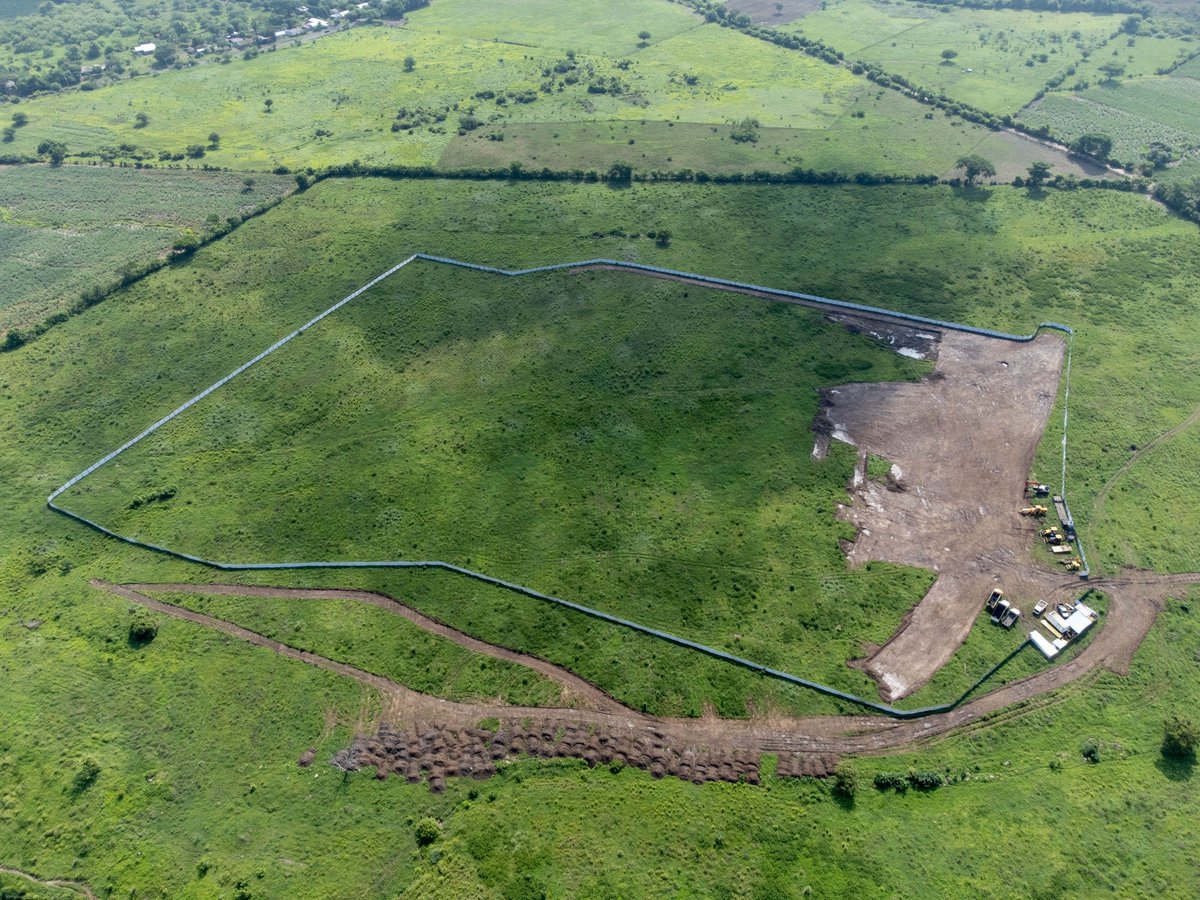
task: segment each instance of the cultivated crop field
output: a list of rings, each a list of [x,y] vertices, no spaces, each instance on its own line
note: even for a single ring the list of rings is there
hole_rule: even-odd
[[[0,278],[7,287],[0,302],[0,333],[11,327],[36,322],[77,302],[82,290],[94,286],[110,287],[124,269],[152,262],[189,234],[199,238],[234,215],[239,218],[281,197],[296,185],[289,179],[265,174],[252,176],[178,171],[129,171],[98,167],[0,166],[0,241],[6,249],[0,256]]]
[[[1098,49],[1118,28],[1121,17],[1078,13],[1057,13],[1011,10],[982,10],[951,6],[925,6],[869,0],[834,0],[785,29],[817,39],[845,53],[847,59],[877,63],[919,85],[996,114],[1014,114],[1043,88],[1048,80],[1080,61],[1084,53]],[[957,54],[947,61],[942,55],[946,49]]]
[[[1020,120],[1029,126],[1047,125],[1057,137],[1069,141],[1089,132],[1106,134],[1113,138],[1113,156],[1123,161],[1140,159],[1152,142],[1165,143],[1178,154],[1186,154],[1200,147],[1200,125],[1195,114],[1200,98],[1200,81],[1188,78],[1168,76],[1129,80],[1116,85],[1094,86],[1080,93],[1051,93],[1021,112]]]

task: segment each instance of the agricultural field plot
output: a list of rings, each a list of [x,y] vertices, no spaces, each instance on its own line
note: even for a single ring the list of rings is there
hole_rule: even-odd
[[[1107,134],[1113,139],[1113,157],[1123,161],[1138,160],[1144,156],[1151,143],[1158,142],[1169,146],[1176,156],[1189,154],[1200,147],[1200,124],[1195,111],[1200,107],[1200,81],[1184,77],[1167,76],[1129,80],[1116,85],[1095,86],[1078,93],[1051,93],[1021,112],[1020,121],[1032,127],[1047,126],[1055,136],[1068,142],[1088,132]]]
[[[464,0],[440,0],[408,15],[409,28],[461,38],[562,51],[569,48],[587,54],[626,56],[671,36],[701,26],[704,21],[685,6],[645,0],[581,0],[566,4],[552,0],[496,0],[485,4]],[[639,35],[646,31],[650,36],[643,40]]]
[[[1181,77],[1187,77],[1195,79],[1200,79],[1200,57],[1195,57],[1175,70],[1172,74]]]
[[[1157,76],[1164,70],[1173,69],[1180,62],[1200,50],[1194,38],[1186,39],[1163,34],[1133,36],[1121,34],[1114,37],[1105,45],[1077,64],[1075,74],[1067,79],[1063,86],[1069,87],[1081,81],[1095,85],[1109,77],[1100,67],[1112,64],[1122,67],[1124,71],[1118,80]],[[1180,74],[1177,69],[1170,74]]]
[[[884,564],[847,572],[837,541],[850,535],[832,516],[850,473],[845,449],[818,463],[810,455],[819,384],[914,377],[928,368],[827,323],[812,311],[621,273],[546,274],[515,281],[418,262],[399,273],[178,419],[61,497],[62,505],[144,540],[224,560],[437,559],[461,565],[743,653],[757,661],[798,671],[829,670],[855,655],[859,640],[881,643],[928,585],[928,574]],[[862,675],[847,669],[835,683],[862,690]],[[324,359],[345,359],[345,370],[329,371]]]
[[[845,54],[847,59],[877,63],[923,87],[996,114],[1015,114],[1054,77],[1080,61],[1084,54],[1101,46],[1120,26],[1120,16],[1004,10],[980,10],[951,6],[938,7],[876,0],[831,0],[825,8],[784,29],[821,40]],[[947,49],[957,54],[948,60],[942,57]]]
[[[917,102],[856,77],[848,71],[714,25],[704,25],[662,40],[628,58],[628,69],[612,56],[566,56],[568,49],[526,48],[405,28],[362,28],[225,66],[210,65],[138,79],[92,91],[47,96],[22,104],[30,123],[17,131],[10,150],[31,155],[46,138],[62,141],[72,154],[127,153],[157,162],[161,153],[178,154],[218,133],[219,147],[205,150],[203,164],[248,169],[321,167],[358,160],[369,165],[435,165],[451,142],[468,145],[474,153],[456,146],[446,159],[471,164],[484,159],[546,164],[514,155],[503,143],[481,149],[480,142],[507,129],[536,123],[643,122],[703,123],[725,129],[751,118],[762,128],[794,128],[802,166],[923,176],[944,171],[989,134],[981,127],[934,115]],[[604,139],[597,145],[579,144],[553,157],[556,164],[578,169],[610,148]],[[720,167],[730,153],[708,142],[690,151],[697,159],[710,146]],[[403,59],[414,58],[414,71],[404,72]],[[660,153],[650,167],[669,166]],[[634,155],[626,146],[617,158]]]
[[[97,167],[28,165],[0,167],[0,242],[6,249],[0,256],[0,280],[7,286],[0,300],[0,334],[12,327],[36,322],[79,301],[81,291],[96,286],[108,289],[124,269],[152,262],[188,236],[200,237],[232,216],[243,217],[296,187],[292,179],[262,174],[247,179],[244,175],[173,171],[135,171]]]

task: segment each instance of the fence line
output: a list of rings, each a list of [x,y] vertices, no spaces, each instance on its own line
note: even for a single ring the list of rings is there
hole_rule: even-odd
[[[749,291],[831,310],[846,311],[1021,343],[1032,341],[1042,329],[1054,329],[1068,334],[1067,392],[1064,396],[1063,487],[1065,491],[1066,439],[1066,406],[1069,395],[1070,339],[1074,330],[1061,323],[1043,322],[1029,335],[1019,335],[803,293],[627,261],[602,258],[510,270],[417,252],[369,281],[188,400],[74,476],[47,497],[48,508],[116,540],[177,559],[223,571],[246,571],[320,569],[380,569],[397,568],[442,570],[541,601],[548,602],[621,627],[645,634],[819,693],[899,719],[917,718],[952,710],[1029,644],[1025,641],[952,702],[909,710],[878,703],[726,652],[683,637],[483,573],[438,560],[329,561],[237,563],[215,561],[116,532],[54,502],[62,494],[257,363],[416,259],[510,277],[599,266],[685,279],[722,288]],[[1080,576],[1087,576],[1086,564]]]

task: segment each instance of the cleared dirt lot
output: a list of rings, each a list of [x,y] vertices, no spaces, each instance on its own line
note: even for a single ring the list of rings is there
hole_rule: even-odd
[[[848,384],[823,392],[824,422],[818,429],[896,464],[887,483],[857,477],[850,502],[838,514],[855,525],[859,535],[846,554],[852,567],[873,559],[919,566],[940,573],[932,588],[883,647],[859,663],[877,681],[882,695],[889,702],[909,695],[925,684],[961,645],[991,588],[1001,586],[1016,596],[1045,593],[1045,578],[1061,581],[1061,573],[1034,572],[1030,558],[1034,529],[1017,512],[1025,503],[1023,485],[1057,393],[1064,346],[1060,337],[1045,335],[1023,344],[946,331],[936,347],[936,370],[918,383]]]

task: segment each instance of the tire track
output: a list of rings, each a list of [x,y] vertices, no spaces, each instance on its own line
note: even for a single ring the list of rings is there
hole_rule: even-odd
[[[77,880],[59,879],[40,879],[31,873],[18,869],[4,866],[0,866],[0,874],[8,875],[25,879],[36,884],[68,890],[74,892],[91,900],[96,900],[96,895],[86,883]]]
[[[1200,406],[1197,406],[1189,416],[1177,425],[1159,435],[1133,452],[1129,459],[1116,471],[1098,492],[1093,503],[1094,516],[1098,520],[1102,517],[1105,505],[1116,483],[1147,453],[1153,450],[1163,443],[1173,438],[1200,420]]]

